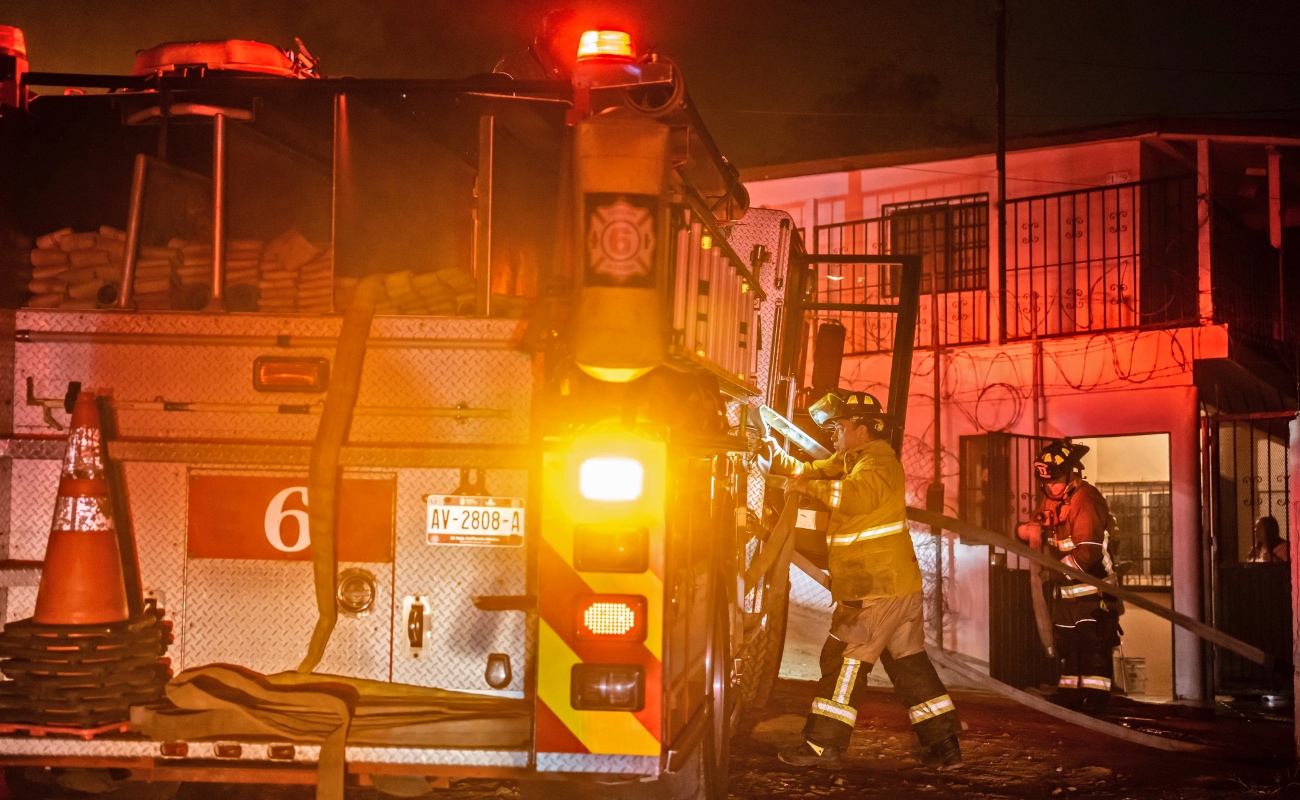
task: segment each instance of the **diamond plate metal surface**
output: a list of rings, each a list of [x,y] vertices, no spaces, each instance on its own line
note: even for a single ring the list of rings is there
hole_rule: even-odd
[[[536,759],[536,768],[538,772],[559,772],[652,775],[658,774],[659,770],[660,758],[653,756],[630,756],[566,753],[546,753],[538,752]]]
[[[155,757],[168,763],[198,760],[215,759],[217,742],[189,742],[187,755],[183,758],[165,757],[161,754],[161,743],[149,741],[99,738],[87,741],[67,737],[0,737],[0,755],[56,757],[61,756],[120,758],[144,758]],[[349,763],[424,764],[439,766],[485,766],[526,768],[528,764],[528,751],[381,747],[346,747],[345,758]],[[218,759],[222,761],[267,761],[270,747],[285,743],[242,743],[240,759]],[[296,744],[293,761],[297,763],[318,763],[320,746]]]
[[[777,307],[784,305],[784,288],[776,288],[777,275],[783,279],[787,270],[791,236],[794,229],[793,220],[787,212],[771,209],[755,208],[749,210],[740,222],[731,227],[728,239],[733,248],[752,272],[751,256],[755,245],[761,244],[766,248],[770,258],[759,271],[759,285],[768,298],[758,305],[759,331],[750,339],[756,351],[754,382],[770,402],[770,379],[774,356],[773,333]]]
[[[405,748],[360,747],[347,747],[345,752],[347,761],[356,763],[423,764],[446,766],[486,766],[522,768],[528,767],[529,753],[525,750],[484,750],[462,749]]]
[[[141,584],[147,598],[152,593],[173,623],[174,643],[168,650],[177,671],[186,667],[186,653],[184,585],[186,515],[186,475],[184,466],[172,464],[129,463],[124,465],[126,491],[140,568]]]
[[[193,559],[188,562],[185,579],[184,669],[214,663],[233,663],[268,674],[295,669],[306,652],[317,617],[311,562],[210,559]],[[374,612],[363,617],[340,614],[317,672],[388,681],[392,565],[340,562],[339,571],[354,567],[364,568],[376,576],[378,589]]]
[[[46,460],[16,461],[12,463],[13,488],[9,525],[10,537],[9,558],[23,560],[42,560],[50,530],[61,465],[60,461]]]
[[[125,461],[186,463],[190,464],[298,467],[309,467],[311,446],[307,443],[267,445],[220,443],[216,444],[189,442],[129,442],[109,442],[109,453],[112,458]],[[457,468],[464,464],[472,464],[487,468],[524,468],[530,457],[528,449],[522,445],[501,447],[469,445],[459,446],[418,446],[351,445],[343,447],[339,461],[343,468]]]
[[[394,605],[399,611],[393,621],[393,659],[392,678],[395,682],[477,692],[489,688],[484,677],[488,653],[505,653],[511,658],[513,678],[506,691],[523,691],[526,665],[532,662],[526,611],[481,612],[472,605],[473,595],[518,595],[526,593],[525,547],[488,547],[427,544],[425,535],[426,509],[424,495],[450,493],[459,484],[460,476],[457,470],[399,470]],[[404,596],[427,596],[432,606],[429,615],[432,621],[423,652],[416,658],[407,645],[406,621],[400,613]],[[527,497],[527,472],[520,470],[486,470],[486,491],[493,496]]]
[[[773,389],[772,380],[776,354],[774,334],[778,308],[784,305],[784,287],[778,289],[776,285],[777,276],[784,277],[788,267],[790,240],[794,230],[793,220],[787,212],[770,209],[756,208],[748,211],[743,219],[731,228],[728,237],[730,243],[749,269],[753,271],[751,259],[755,245],[763,245],[771,257],[758,272],[759,286],[766,294],[766,300],[757,305],[758,328],[751,340],[756,351],[754,365],[753,382],[762,391],[764,402],[771,403]],[[748,484],[747,506],[761,517],[764,492],[763,476],[756,467],[751,467]]]
[[[278,336],[282,335],[336,337],[341,327],[342,315],[323,315],[281,316],[243,313],[205,314],[178,312],[148,313],[124,313],[108,310],[96,312],[22,309],[16,313],[14,327],[19,330],[91,333],[132,334]],[[375,316],[371,328],[371,339],[402,338],[508,340],[516,339],[522,322],[512,319],[489,319],[398,316]]]
[[[146,758],[160,755],[160,743],[142,740],[127,740],[100,738],[83,740],[68,737],[14,737],[2,736],[0,740],[0,754],[18,756],[67,756],[90,757],[125,757]]]
[[[357,415],[351,430],[352,442],[385,441],[500,444],[526,442],[532,381],[530,355],[509,348],[520,322],[505,320],[458,320],[382,318],[373,324],[358,405],[448,409],[462,403],[472,408],[506,411],[507,418],[469,418]],[[305,348],[228,344],[200,343],[137,344],[74,342],[33,342],[16,344],[15,379],[21,385],[31,376],[37,397],[62,397],[69,381],[112,392],[119,401],[241,404],[246,406],[297,405],[323,401],[323,395],[257,392],[252,385],[252,364],[256,356],[274,354],[332,359],[332,343]],[[162,314],[144,315],[20,312],[19,328],[68,334],[190,336],[336,337],[339,318],[268,318],[257,315],[222,315]],[[319,416],[301,414],[118,410],[120,435],[177,438],[255,438],[309,441],[315,434]],[[15,404],[15,432],[51,434],[41,407]],[[438,340],[437,347],[392,347],[404,339]]]

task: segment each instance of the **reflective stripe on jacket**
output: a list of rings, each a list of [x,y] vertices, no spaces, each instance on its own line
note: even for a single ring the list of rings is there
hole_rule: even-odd
[[[1065,498],[1060,501],[1045,499],[1039,506],[1040,511],[1052,504],[1058,506],[1057,513],[1060,520],[1054,535],[1046,541],[1053,549],[1053,554],[1065,565],[1102,579],[1111,576],[1113,569],[1108,549],[1109,542],[1108,528],[1110,517],[1107,501],[1094,486],[1079,478],[1069,484]],[[1100,590],[1093,586],[1075,581],[1063,575],[1057,575],[1060,581],[1059,596],[1066,599],[1075,599],[1100,595]]]
[[[922,580],[906,520],[905,477],[901,464],[887,441],[875,440],[848,452],[809,463],[800,462],[787,454],[778,452],[773,458],[772,473],[782,475],[809,474],[809,495],[825,504],[830,510],[827,534],[832,595],[836,601],[892,596],[903,596],[922,590]]]

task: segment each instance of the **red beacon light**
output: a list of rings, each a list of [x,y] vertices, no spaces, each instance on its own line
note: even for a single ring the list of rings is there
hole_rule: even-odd
[[[598,59],[614,60],[631,62],[636,59],[632,48],[630,35],[625,31],[605,30],[588,30],[581,35],[577,55],[579,61]]]

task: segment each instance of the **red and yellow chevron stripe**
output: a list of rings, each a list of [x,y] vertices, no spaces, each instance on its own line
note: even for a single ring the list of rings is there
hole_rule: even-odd
[[[578,753],[659,756],[662,748],[663,568],[664,559],[666,446],[661,442],[619,437],[597,436],[577,440],[566,450],[546,453],[543,460],[543,503],[539,552],[539,640],[537,646],[536,750],[540,753]],[[578,572],[574,559],[575,528],[579,525],[645,526],[649,534],[649,568],[643,573]],[[645,705],[639,712],[574,710],[571,700],[571,673],[574,666],[581,663],[641,665],[645,672]],[[578,638],[575,622],[578,599],[594,593],[636,595],[646,598],[645,641],[595,641]],[[578,469],[586,457],[612,455],[636,458],[645,470],[642,495],[634,502],[608,503],[586,500],[578,490]]]

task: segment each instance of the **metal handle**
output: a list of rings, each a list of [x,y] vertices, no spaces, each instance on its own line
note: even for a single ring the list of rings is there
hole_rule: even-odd
[[[409,646],[414,650],[422,649],[424,640],[424,621],[425,607],[422,602],[412,602],[407,620],[407,633]]]

